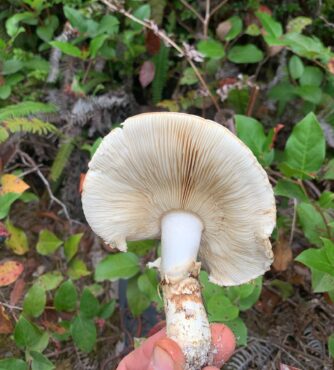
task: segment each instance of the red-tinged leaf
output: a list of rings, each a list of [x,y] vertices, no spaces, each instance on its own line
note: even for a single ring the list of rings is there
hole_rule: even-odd
[[[1,221],[0,223],[0,243],[4,240],[9,236],[9,233],[7,229],[3,223]]]
[[[277,139],[278,133],[285,127],[284,125],[279,123],[280,124],[277,124],[274,128],[274,133],[270,147],[271,148],[273,148],[275,143]]]
[[[285,364],[280,363],[280,369],[278,370],[300,370],[300,369],[295,367],[289,366]]]
[[[146,87],[153,81],[155,73],[155,65],[150,61],[145,61],[142,66],[140,70],[139,80],[141,84],[141,85],[144,89]]]
[[[270,15],[272,15],[272,12],[270,8],[265,5],[260,5],[258,9],[259,12],[266,13]]]
[[[161,43],[160,39],[152,30],[148,30],[146,34],[146,38],[145,41],[146,48],[149,54],[153,55],[157,54],[160,50],[160,43]]]
[[[13,326],[9,316],[7,314],[4,307],[0,304],[0,334],[11,334],[13,331]]]
[[[23,272],[24,268],[23,264],[17,261],[5,261],[7,262],[0,263],[0,287],[9,285],[16,281],[21,274]]]
[[[25,286],[26,284],[24,279],[23,278],[19,278],[15,283],[13,288],[10,294],[10,304],[12,305],[16,305],[19,301],[23,295]]]

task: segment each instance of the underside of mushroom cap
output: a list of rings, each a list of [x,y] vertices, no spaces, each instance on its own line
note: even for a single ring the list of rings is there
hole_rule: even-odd
[[[272,252],[269,239],[275,224],[276,212],[273,192],[266,173],[248,148],[226,128],[214,122],[191,115],[179,113],[148,113],[129,118],[124,123],[122,128],[116,128],[104,138],[89,165],[89,169],[84,184],[82,198],[84,213],[93,230],[109,244],[121,250],[126,250],[126,240],[138,240],[160,238],[161,217],[169,211],[181,210],[194,213],[200,218],[204,226],[199,254],[199,258],[210,276],[210,280],[220,285],[237,285],[248,281],[264,273],[269,267],[272,261]]]

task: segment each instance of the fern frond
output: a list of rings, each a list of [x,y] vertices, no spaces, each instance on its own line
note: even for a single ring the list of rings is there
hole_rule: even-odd
[[[53,132],[53,133],[58,131],[56,127],[49,123],[36,118],[28,119],[30,118],[21,118],[14,118],[3,120],[5,121],[0,122],[0,143],[4,141],[9,137],[9,133],[26,132],[41,135]]]
[[[26,101],[27,102],[22,102],[14,105],[10,105],[0,109],[0,122],[8,119],[26,116],[33,114],[42,113],[51,113],[57,111],[56,107],[50,104],[46,104],[38,102]]]
[[[159,53],[155,55],[153,60],[155,67],[155,74],[152,86],[153,103],[156,104],[162,100],[162,93],[166,83],[169,65],[169,50],[171,49],[162,44]]]
[[[51,167],[50,177],[52,181],[57,181],[61,175],[74,148],[74,140],[75,139],[71,138],[62,143],[58,151]]]

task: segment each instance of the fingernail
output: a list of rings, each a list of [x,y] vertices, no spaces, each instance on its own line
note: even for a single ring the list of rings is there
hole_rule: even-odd
[[[170,355],[168,353],[158,346],[154,348],[152,361],[153,363],[153,369],[156,370],[174,370],[174,362]]]

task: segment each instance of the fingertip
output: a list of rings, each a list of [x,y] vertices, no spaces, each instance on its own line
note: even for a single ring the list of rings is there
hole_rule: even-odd
[[[230,328],[223,324],[218,324],[216,323],[211,325],[211,331],[213,347],[214,354],[213,365],[220,367],[230,358],[235,350],[236,344],[236,340],[234,335]]]
[[[155,347],[159,347],[170,355],[173,360],[178,369],[183,369],[185,362],[184,356],[181,349],[175,341],[169,338],[163,338],[161,339],[160,339],[156,342]]]

